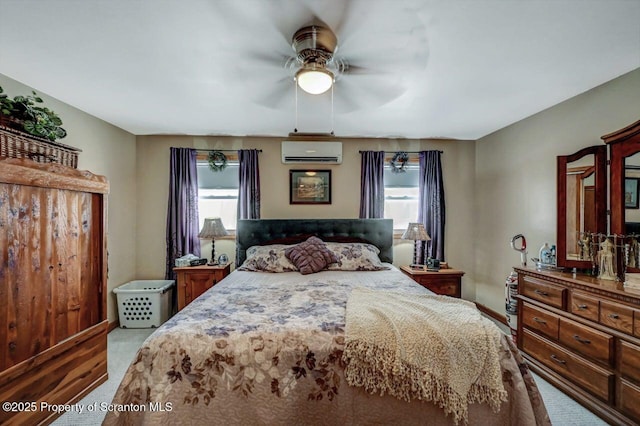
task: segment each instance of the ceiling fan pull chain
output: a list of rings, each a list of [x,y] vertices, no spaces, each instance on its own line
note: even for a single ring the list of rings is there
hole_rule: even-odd
[[[297,81],[296,83],[294,78],[295,101],[295,122],[294,133],[297,133],[298,129],[297,130],[298,124],[298,86]]]
[[[331,135],[334,135],[334,87],[333,83],[331,86]]]

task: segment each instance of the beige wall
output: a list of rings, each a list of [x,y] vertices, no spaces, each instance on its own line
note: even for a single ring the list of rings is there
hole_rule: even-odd
[[[29,95],[33,89],[44,99],[44,105],[59,114],[69,135],[60,142],[82,149],[78,159],[78,168],[106,176],[110,184],[110,193],[108,199],[108,237],[107,241],[109,257],[108,290],[108,321],[114,321],[117,317],[117,310],[112,289],[135,278],[136,266],[136,216],[135,212],[136,192],[135,168],[136,164],[136,151],[135,136],[58,100],[9,78],[0,73],[0,85],[9,96]]]
[[[519,255],[509,248],[510,237],[521,232],[528,238],[529,257],[535,257],[540,246],[545,242],[555,243],[556,210],[555,159],[557,155],[572,153],[583,147],[602,143],[599,137],[637,120],[637,101],[640,97],[640,69],[483,138],[476,143],[465,141],[375,139],[343,139],[343,165],[321,166],[332,169],[333,200],[331,205],[322,206],[288,205],[288,169],[306,167],[283,165],[280,160],[280,138],[197,137],[185,136],[135,136],[41,93],[47,106],[59,113],[70,135],[63,142],[83,150],[79,157],[79,167],[107,177],[110,182],[108,229],[109,266],[109,321],[118,318],[112,288],[134,279],[151,279],[164,277],[166,203],[167,199],[169,152],[171,146],[226,149],[253,148],[263,149],[260,159],[263,218],[357,218],[359,205],[359,150],[382,150],[386,151],[436,149],[442,150],[447,213],[445,251],[447,261],[454,267],[464,270],[463,297],[480,303],[498,312],[504,312],[504,278],[519,261]],[[0,74],[0,84],[9,95],[28,94],[32,89]],[[394,255],[396,264],[409,263],[412,255],[412,244],[398,240]],[[225,252],[234,258],[235,247],[232,241],[216,242],[217,253]],[[210,253],[210,242],[203,242],[203,253]]]
[[[447,214],[445,253],[446,260],[453,266],[466,271],[463,294],[465,298],[474,299],[473,273],[473,245],[471,239],[473,220],[471,209],[473,205],[474,146],[472,141],[429,140],[361,139],[343,139],[343,163],[339,165],[286,165],[281,163],[281,138],[194,137],[184,136],[138,136],[137,141],[138,163],[138,224],[137,245],[138,258],[137,275],[141,280],[164,276],[165,234],[169,171],[169,147],[189,147],[205,149],[246,149],[253,148],[262,149],[259,159],[261,186],[261,218],[358,218],[360,186],[360,150],[411,151],[435,149],[444,151],[442,156]],[[315,206],[307,205],[289,205],[288,191],[289,169],[320,168],[332,170],[332,204]],[[398,239],[394,253],[394,264],[405,264],[411,261],[413,245]],[[216,253],[228,253],[232,260],[235,256],[235,246],[232,241],[216,241]],[[210,252],[210,242],[203,240],[202,253],[207,256]]]
[[[523,233],[527,239],[529,258],[538,256],[539,249],[545,242],[556,243],[556,156],[570,154],[584,147],[602,144],[601,136],[637,121],[640,96],[640,70],[636,70],[623,76],[485,137],[476,142],[475,205],[475,231],[472,236],[475,246],[476,301],[498,312],[504,312],[504,282],[512,267],[520,262],[519,254],[510,248],[509,241],[514,234]]]

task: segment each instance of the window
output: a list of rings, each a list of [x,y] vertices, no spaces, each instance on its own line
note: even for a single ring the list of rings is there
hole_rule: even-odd
[[[385,162],[384,171],[384,187],[385,195],[384,214],[385,218],[393,219],[394,223],[394,230],[399,231],[404,231],[410,222],[416,222],[418,217],[419,189],[418,185],[419,177],[419,166],[418,162],[410,160],[405,167],[406,172],[394,173],[388,161]]]
[[[238,194],[239,190],[239,163],[236,161],[229,160],[225,169],[221,171],[215,172],[210,169],[207,160],[197,160],[198,190],[199,226],[201,230],[205,217],[220,217],[224,225],[227,230],[236,230]]]

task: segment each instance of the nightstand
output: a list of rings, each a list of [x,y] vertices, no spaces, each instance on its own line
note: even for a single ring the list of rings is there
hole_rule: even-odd
[[[174,270],[177,276],[178,312],[192,301],[207,290],[226,277],[230,272],[230,264],[226,265],[217,265],[211,266],[207,265],[186,267],[176,267]]]
[[[408,266],[404,265],[400,267],[401,271],[410,277],[419,284],[439,295],[446,295],[459,298],[461,297],[461,279],[464,274],[463,271],[452,269],[441,269],[438,271],[429,271],[422,269],[415,269]]]

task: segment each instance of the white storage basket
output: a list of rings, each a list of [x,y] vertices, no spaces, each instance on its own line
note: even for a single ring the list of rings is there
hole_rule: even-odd
[[[175,282],[172,280],[135,280],[114,289],[113,291],[117,296],[118,308],[120,327],[125,328],[147,328],[158,327],[168,319],[171,311],[171,302],[172,288]]]

